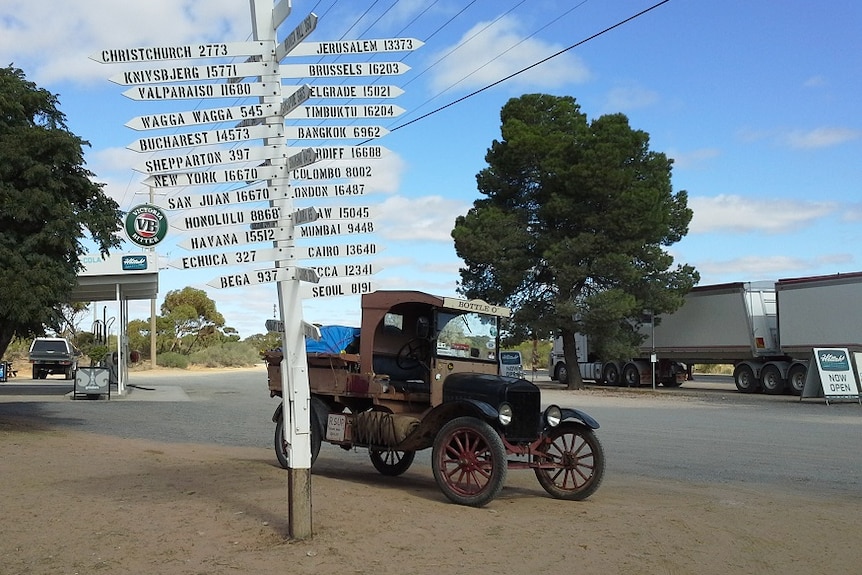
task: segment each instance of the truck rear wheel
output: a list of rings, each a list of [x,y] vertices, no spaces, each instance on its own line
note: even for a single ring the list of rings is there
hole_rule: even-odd
[[[540,455],[533,456],[535,463],[554,466],[535,468],[535,475],[542,486],[553,498],[569,500],[584,500],[597,490],[602,481],[605,467],[605,459],[602,446],[594,432],[580,423],[565,424],[553,429],[548,434],[546,441],[538,448]]]
[[[807,370],[805,366],[801,364],[795,364],[789,369],[787,381],[790,392],[794,395],[801,396],[805,383],[807,375]]]
[[[482,507],[499,494],[505,481],[508,468],[505,449],[501,439],[497,433],[488,423],[474,417],[464,416],[452,420],[440,430],[435,438],[432,450],[432,470],[438,486],[447,498],[455,503],[475,507]]]
[[[752,393],[757,390],[758,384],[751,367],[745,364],[739,364],[734,371],[734,381],[739,392],[746,393]]]
[[[627,364],[624,368],[622,374],[622,380],[625,386],[630,387],[639,387],[641,382],[640,372],[635,364]]]
[[[604,382],[608,385],[612,386],[616,386],[620,384],[620,377],[618,368],[615,364],[609,363],[604,366],[602,378]]]
[[[761,385],[764,392],[772,395],[776,395],[784,393],[786,386],[786,382],[781,376],[780,370],[775,365],[766,365],[761,371]]]

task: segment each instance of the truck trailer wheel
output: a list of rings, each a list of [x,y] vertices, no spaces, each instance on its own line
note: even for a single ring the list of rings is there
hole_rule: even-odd
[[[751,367],[745,364],[739,364],[734,371],[734,381],[739,392],[746,393],[752,393],[757,391],[758,383]]]
[[[505,448],[499,435],[488,423],[474,417],[464,416],[450,421],[440,430],[435,438],[432,450],[432,469],[437,484],[446,497],[455,503],[475,507],[483,506],[496,497],[504,484],[508,468]]]
[[[784,393],[786,386],[786,382],[781,376],[780,370],[775,365],[766,365],[761,371],[761,385],[764,392],[772,395],[776,395]]]
[[[807,370],[805,366],[800,364],[796,364],[789,368],[787,382],[789,391],[794,395],[801,396],[805,383],[807,375]]]

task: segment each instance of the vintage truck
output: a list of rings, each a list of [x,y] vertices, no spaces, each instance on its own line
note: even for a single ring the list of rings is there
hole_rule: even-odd
[[[551,405],[542,410],[541,389],[523,378],[499,376],[500,319],[510,315],[510,310],[480,301],[441,297],[415,291],[378,291],[363,295],[361,328],[333,348],[320,352],[310,345],[307,357],[311,404],[311,460],[313,466],[323,441],[349,449],[367,447],[372,464],[382,475],[399,476],[411,467],[416,451],[430,448],[434,479],[445,496],[455,503],[476,507],[485,505],[499,494],[509,469],[532,469],[542,487],[555,499],[582,500],[594,493],[601,483],[605,467],[604,452],[595,431],[600,425],[583,411]],[[271,397],[281,397],[281,351],[265,352]],[[275,451],[282,466],[289,467],[283,424],[283,401],[273,414]]]
[[[79,353],[67,339],[52,337],[34,338],[29,349],[29,361],[32,366],[32,379],[44,379],[50,374],[62,374],[66,380],[74,379],[78,361]]]

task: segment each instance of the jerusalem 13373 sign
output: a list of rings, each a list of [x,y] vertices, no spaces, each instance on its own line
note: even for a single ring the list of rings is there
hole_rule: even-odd
[[[164,211],[159,207],[148,204],[143,204],[133,207],[127,214],[125,220],[125,230],[130,242],[142,247],[153,247],[166,237],[168,229],[168,220]]]

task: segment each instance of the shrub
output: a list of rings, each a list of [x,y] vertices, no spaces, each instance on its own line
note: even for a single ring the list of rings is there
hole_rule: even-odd
[[[196,365],[200,365],[206,367],[242,367],[251,366],[260,363],[260,356],[259,352],[255,346],[249,343],[243,342],[227,342],[211,346],[193,353],[189,357],[190,362]]]
[[[181,354],[174,352],[168,352],[158,355],[157,361],[159,366],[186,369],[189,364],[189,358]]]

